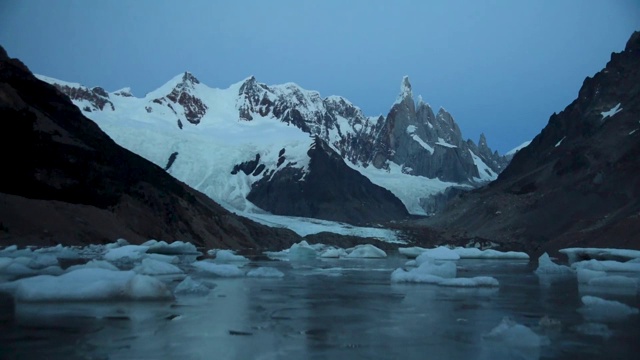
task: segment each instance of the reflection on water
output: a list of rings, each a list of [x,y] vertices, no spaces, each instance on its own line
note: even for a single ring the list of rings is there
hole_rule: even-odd
[[[215,279],[216,287],[207,297],[178,297],[174,302],[158,303],[70,304],[18,304],[15,324],[0,326],[0,354],[2,358],[98,359],[428,359],[561,358],[634,358],[640,347],[640,322],[637,315],[618,322],[591,325],[577,310],[581,306],[579,289],[575,277],[553,278],[535,276],[526,261],[463,260],[458,262],[458,276],[495,276],[500,282],[500,288],[451,288],[427,285],[390,283],[390,272],[403,264],[405,260],[392,258],[383,260],[328,260],[302,264],[266,261],[248,266],[274,266],[285,273],[284,279],[245,278]],[[541,348],[510,347],[499,341],[489,341],[485,336],[507,316],[541,335]],[[606,297],[639,307],[637,294],[614,293]]]

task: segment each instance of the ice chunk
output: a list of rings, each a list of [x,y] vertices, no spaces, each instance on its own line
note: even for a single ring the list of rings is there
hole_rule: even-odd
[[[119,270],[116,266],[107,261],[101,260],[91,260],[85,264],[77,265],[72,266],[67,269],[67,273],[68,272],[83,268],[97,268],[115,271]]]
[[[155,253],[169,255],[192,254],[199,254],[196,247],[191,243],[179,241],[175,241],[169,244],[164,241],[160,241],[153,244],[149,245],[148,253]]]
[[[577,262],[572,264],[572,268],[579,269],[579,268],[599,271],[622,272],[640,272],[640,263],[632,262],[622,262],[610,260],[605,260],[601,261],[592,259],[593,260],[583,261]]]
[[[513,251],[503,252],[491,249],[483,250],[476,248],[467,248],[457,247],[452,250],[459,255],[461,259],[510,259],[527,260],[529,259],[529,255],[523,252],[515,252]]]
[[[456,264],[453,262],[447,262],[440,264],[436,264],[431,261],[428,261],[423,263],[418,267],[409,271],[405,271],[402,269],[398,269],[393,272],[391,278],[393,282],[420,282],[434,284],[438,284],[445,279],[455,278],[457,273]]]
[[[539,257],[538,262],[538,267],[534,272],[539,275],[543,274],[562,275],[569,275],[573,274],[573,270],[570,267],[553,263],[547,253],[545,253]]]
[[[219,250],[215,252],[215,261],[218,262],[249,262],[250,260],[243,256],[234,254],[234,251],[228,250]]]
[[[18,261],[13,261],[2,268],[0,268],[0,272],[4,274],[15,276],[29,276],[35,274],[35,270],[32,269],[22,263]]]
[[[153,253],[151,254],[147,253],[146,258],[173,264],[178,264],[180,261],[179,257],[175,255],[168,255]]]
[[[372,245],[368,244],[360,245],[353,247],[347,251],[348,253],[347,258],[386,258],[387,256],[386,252]]]
[[[152,277],[143,275],[135,275],[126,283],[124,292],[127,294],[127,298],[134,300],[147,300],[166,299],[170,299],[173,297],[171,293],[161,281]]]
[[[72,248],[63,246],[60,244],[53,247],[47,247],[38,249],[33,252],[39,254],[49,254],[54,256],[59,259],[75,259],[79,258],[78,252]]]
[[[183,295],[206,296],[212,289],[205,284],[201,282],[193,280],[190,276],[187,276],[181,283],[177,285],[174,291],[175,295]]]
[[[192,265],[197,268],[203,271],[222,277],[239,277],[244,275],[244,272],[235,265],[227,264],[217,264],[207,261],[195,261]]]
[[[39,254],[34,256],[30,262],[29,262],[28,266],[33,269],[40,269],[45,268],[51,266],[55,266],[59,265],[57,257],[53,255],[47,254]]]
[[[345,257],[348,255],[346,251],[347,250],[345,250],[341,248],[330,248],[325,250],[320,254],[321,259],[322,258],[336,258]]]
[[[572,264],[582,260],[610,260],[623,261],[640,258],[640,251],[638,250],[617,249],[611,248],[567,248],[559,250],[559,252],[567,255],[570,264]]]
[[[110,243],[105,245],[105,248],[109,250],[124,246],[130,245],[128,241],[126,239],[120,238],[113,243]],[[143,246],[147,246],[145,245],[143,244]]]
[[[317,257],[317,253],[315,249],[309,245],[306,241],[303,240],[299,243],[293,244],[290,248],[288,252],[288,256],[290,260],[305,260],[314,259]]]
[[[588,285],[590,286],[612,288],[627,288],[633,290],[634,294],[637,290],[637,281],[633,278],[625,276],[617,275],[612,276],[596,277],[589,280]]]
[[[113,262],[118,261],[134,261],[142,259],[145,255],[149,248],[150,247],[138,245],[126,245],[121,247],[111,249],[106,252],[104,256],[105,260]]]
[[[425,251],[427,250],[426,248],[418,247],[408,247],[404,248],[399,248],[398,250],[400,254],[406,256],[407,258],[414,259],[416,258]]]
[[[140,265],[136,266],[133,270],[138,273],[148,275],[159,275],[176,274],[180,274],[184,272],[176,266],[169,263],[148,258],[145,258]]]
[[[52,265],[42,269],[37,272],[41,275],[56,275],[54,276],[60,275],[65,272],[60,266],[56,265]]]
[[[272,267],[258,267],[258,268],[251,270],[247,273],[247,276],[252,277],[277,278],[281,278],[284,277],[284,273],[283,273],[277,269]]]
[[[490,351],[495,354],[490,358],[532,359],[538,359],[540,356],[540,350],[542,343],[540,336],[527,327],[517,323],[508,317],[505,317],[498,326],[494,328],[482,337],[490,347]]]
[[[441,246],[434,249],[427,249],[420,255],[416,259],[417,264],[421,264],[425,262],[429,259],[438,260],[457,260],[461,257],[454,251],[445,246]]]
[[[5,254],[14,252],[18,250],[18,249],[17,245],[11,245],[4,248],[5,249],[0,250],[0,255],[5,255]]]
[[[10,265],[13,261],[14,260],[10,258],[0,257],[0,272],[2,272],[4,268],[5,268]]]
[[[639,310],[617,301],[607,300],[593,296],[583,296],[581,299],[584,306],[577,311],[581,312],[587,319],[598,321],[617,321],[622,320],[631,315],[638,314]]]
[[[585,268],[578,268],[577,271],[577,276],[578,282],[584,284],[588,284],[590,280],[600,277],[604,277],[607,276],[606,272],[587,269]]]
[[[477,276],[479,277],[465,278],[456,278],[444,279],[438,284],[442,286],[459,287],[498,287],[499,285],[498,280],[492,277],[484,276]]]
[[[575,327],[576,331],[585,335],[592,336],[597,336],[605,338],[605,339],[611,337],[613,333],[606,324],[598,323],[585,323]]]
[[[417,269],[415,269],[408,271],[399,268],[392,272],[391,277],[391,282],[404,282],[417,283],[434,284],[438,284],[444,279],[438,276],[425,273],[413,271]]]
[[[149,276],[139,275],[131,271],[116,271],[101,269],[79,269],[59,276],[41,275],[16,281],[15,296],[18,301],[32,302],[53,301],[98,301],[121,300],[163,300],[172,298],[171,293],[162,282]]]

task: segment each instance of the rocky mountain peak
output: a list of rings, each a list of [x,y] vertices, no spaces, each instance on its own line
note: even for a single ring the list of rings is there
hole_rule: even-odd
[[[396,103],[401,103],[405,101],[406,99],[410,99],[413,103],[413,99],[412,88],[408,76],[404,76],[401,83],[400,89],[400,93],[398,96]]]
[[[631,52],[640,51],[640,31],[635,31],[631,36],[626,45],[625,50],[627,52]]]

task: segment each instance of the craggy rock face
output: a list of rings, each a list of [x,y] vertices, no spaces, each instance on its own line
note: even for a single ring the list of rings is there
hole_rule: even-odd
[[[289,230],[269,228],[230,213],[207,197],[173,178],[161,168],[117,145],[93,122],[84,117],[77,107],[63,94],[54,87],[35,78],[20,61],[8,58],[3,49],[0,53],[0,117],[4,126],[0,136],[0,150],[6,157],[3,166],[7,169],[0,178],[0,244],[12,243],[49,245],[58,243],[77,244],[110,242],[122,236],[133,243],[145,241],[151,238],[169,241],[180,240],[192,242],[198,246],[222,248],[281,248],[301,239]],[[76,95],[91,99],[106,100],[109,96],[98,87],[87,91],[76,91]]]
[[[403,204],[391,192],[372,183],[368,179],[346,165],[341,157],[317,137],[308,153],[310,160],[308,170],[288,166],[272,174],[267,174],[260,180],[254,184],[247,198],[256,205],[275,214],[302,216],[345,222],[360,225],[406,218],[408,214]],[[238,169],[251,172],[258,168],[259,156],[254,161],[245,163]],[[252,166],[245,170],[247,164]]]
[[[483,134],[477,147],[473,141],[463,141],[461,131],[449,113],[442,109],[435,116],[430,106],[421,101],[415,105],[408,77],[403,79],[400,96],[386,117],[368,118],[363,115],[360,109],[343,98],[334,96],[323,99],[316,92],[306,92],[291,83],[273,88],[259,83],[252,76],[241,85],[239,93],[239,108],[240,119],[251,122],[255,117],[251,114],[270,115],[320,138],[334,147],[344,159],[356,164],[372,165],[378,168],[387,168],[389,160],[401,165],[407,173],[456,182],[469,182],[480,176],[470,153],[471,150],[486,163],[496,174],[503,170],[508,162],[506,158],[491,151]]]
[[[548,124],[530,145],[518,152],[496,181],[485,188],[474,191],[453,202],[446,211],[425,222],[441,230],[445,238],[462,240],[475,237],[516,244],[534,252],[574,246],[596,246],[640,248],[640,122],[640,33],[635,32],[622,53],[614,53],[604,69],[585,80],[576,99],[560,113],[551,115]]]

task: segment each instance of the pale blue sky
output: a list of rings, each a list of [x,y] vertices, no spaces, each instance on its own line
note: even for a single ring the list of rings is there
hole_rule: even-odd
[[[88,0],[1,0],[0,5],[0,43],[12,57],[18,57],[34,72],[90,86],[101,86],[111,91],[130,85],[137,96],[142,96],[185,70],[191,71],[204,83],[213,87],[226,87],[251,75],[268,84],[294,82],[308,89],[317,90],[324,96],[335,94],[348,98],[368,115],[386,114],[398,94],[402,75],[409,75],[415,96],[420,95],[435,108],[445,107],[460,125],[464,137],[477,141],[479,134],[485,131],[489,145],[503,153],[540,132],[553,112],[559,112],[575,98],[584,79],[604,67],[612,52],[621,51],[632,32],[640,29],[640,0],[430,1],[323,0],[222,1]]]

